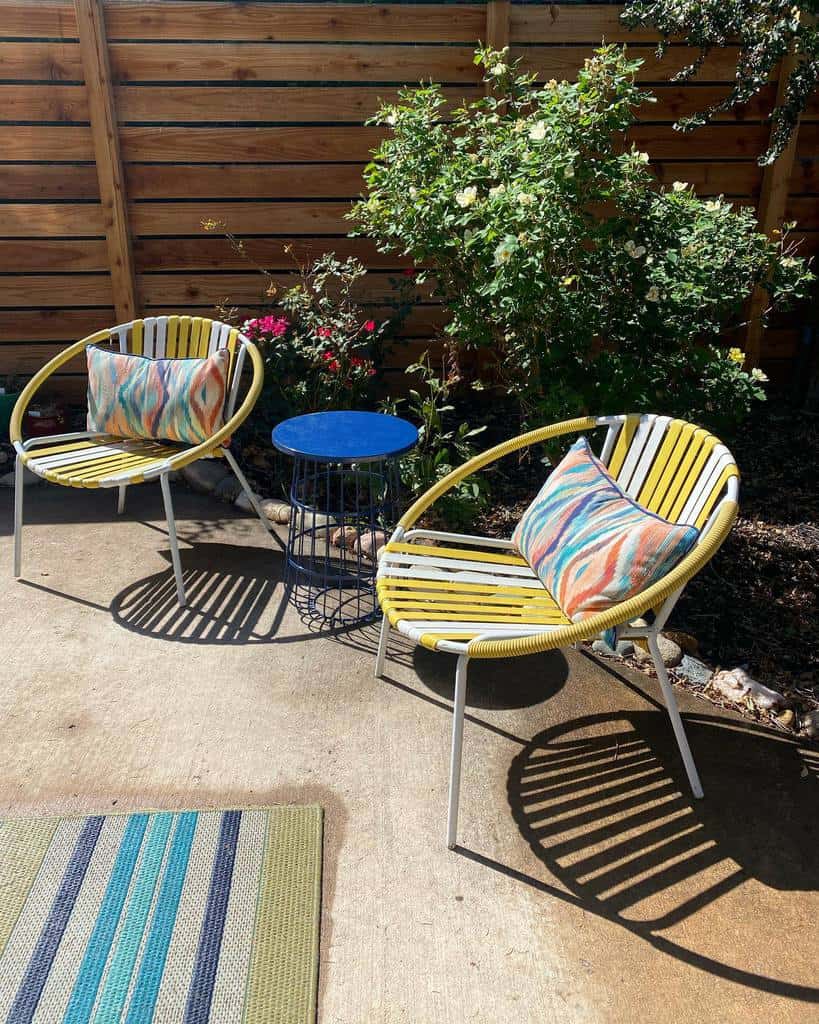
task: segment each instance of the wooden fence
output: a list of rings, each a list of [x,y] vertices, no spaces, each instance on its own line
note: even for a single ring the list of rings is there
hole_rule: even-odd
[[[203,220],[220,218],[245,239],[252,257],[284,275],[290,266],[282,245],[293,239],[301,252],[355,254],[371,269],[367,298],[376,316],[383,311],[401,261],[378,254],[368,241],[346,239],[345,211],[359,191],[361,169],[380,132],[362,123],[399,85],[430,77],[446,84],[454,99],[478,94],[480,86],[472,58],[475,41],[506,43],[543,77],[571,77],[599,41],[626,41],[645,61],[640,77],[658,96],[648,120],[635,127],[632,138],[650,154],[661,181],[690,180],[702,194],[724,193],[738,202],[757,203],[765,195],[760,220],[771,227],[784,216],[797,221],[808,253],[819,249],[818,103],[804,117],[793,152],[764,177],[754,158],[767,146],[768,130],[762,119],[778,86],[774,81],[750,107],[690,136],[673,131],[673,120],[724,95],[735,64],[730,47],[710,57],[695,85],[670,85],[667,77],[692,57],[691,49],[674,45],[660,65],[654,55],[655,37],[623,28],[617,6],[518,4],[495,0],[482,4],[369,4],[242,2],[215,0],[0,0],[0,373],[31,373],[71,339],[140,311],[202,313],[226,297],[237,304],[258,302],[261,280],[240,261],[222,238],[205,233]],[[780,319],[761,339],[762,365],[781,376],[797,352],[798,322]],[[414,355],[442,320],[439,308],[423,300],[403,326]],[[82,365],[75,362],[59,380],[62,390],[75,393],[81,385]]]

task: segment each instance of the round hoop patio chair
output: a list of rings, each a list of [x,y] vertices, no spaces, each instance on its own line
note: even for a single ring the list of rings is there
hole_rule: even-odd
[[[400,520],[380,558],[377,582],[378,599],[384,613],[375,668],[377,678],[383,674],[390,628],[394,628],[418,645],[457,655],[446,845],[453,849],[456,842],[468,662],[474,658],[508,658],[572,646],[615,627],[619,638],[644,639],[651,654],[692,791],[698,799],[704,794],[656,639],[687,582],[708,562],[730,532],[738,511],[739,471],[729,450],[707,431],[687,422],[662,415],[630,415],[577,418],[538,429],[492,448],[453,471],[418,499]],[[526,561],[518,555],[511,541],[413,528],[420,517],[454,485],[508,454],[565,435],[598,429],[606,428],[600,459],[624,492],[645,508],[674,523],[694,525],[700,531],[695,547],[660,580],[631,598],[578,622],[570,621]]]
[[[12,414],[9,431],[16,452],[15,477],[14,576],[21,577],[23,509],[23,473],[26,468],[51,483],[78,488],[117,488],[119,514],[124,512],[127,487],[159,478],[163,497],[178,601],[184,607],[186,598],[170,490],[170,474],[202,458],[224,458],[236,476],[261,521],[270,534],[274,533],[245,477],[229,449],[230,438],[252,410],[262,387],[264,367],[258,348],[235,327],[209,318],[184,316],[147,317],[98,331],[64,349],[33,376],[19,397]],[[52,375],[89,346],[110,344],[117,351],[154,358],[203,358],[221,349],[229,349],[230,357],[223,425],[207,440],[194,446],[136,438],[123,438],[98,432],[84,431],[22,440],[22,418],[35,393]],[[243,399],[237,408],[245,363],[249,356],[253,375]]]

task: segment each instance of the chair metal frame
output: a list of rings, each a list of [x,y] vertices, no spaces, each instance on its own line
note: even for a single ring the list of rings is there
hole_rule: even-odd
[[[378,592],[384,614],[375,664],[375,677],[383,676],[390,631],[393,627],[416,643],[458,655],[455,683],[446,841],[449,848],[456,846],[468,664],[472,658],[506,658],[573,646],[615,627],[619,638],[644,640],[652,658],[692,792],[697,799],[704,795],[667,671],[658,648],[658,638],[687,582],[708,562],[730,532],[738,512],[739,471],[729,450],[703,428],[665,416],[632,414],[618,416],[584,417],[540,428],[492,448],[459,467],[421,496],[402,517],[380,558]],[[461,481],[508,454],[562,436],[607,427],[600,457],[626,494],[637,500],[646,493],[657,495],[656,502],[673,513],[664,517],[697,526],[700,531],[695,547],[662,579],[633,597],[581,621],[523,622],[492,628],[492,623],[432,622],[430,628],[413,625],[395,592],[408,577],[436,581],[431,585],[445,589],[438,606],[445,596],[457,595],[466,580],[488,579],[492,561],[526,563],[502,554],[515,551],[511,540],[485,538],[412,527],[437,499]],[[426,557],[430,566],[441,561],[421,554],[411,556],[410,546],[424,540],[443,545],[454,544],[486,551],[489,564],[475,563],[481,577],[458,561],[461,550],[439,548],[459,569],[443,576],[440,569],[423,569]],[[537,577],[529,570],[526,586],[537,588]],[[462,639],[452,636],[453,629],[468,634],[471,626],[477,629]],[[640,617],[653,611],[650,624]],[[513,571],[523,574],[526,570],[514,565]]]
[[[178,601],[184,608],[186,596],[170,487],[171,474],[202,458],[224,458],[268,533],[275,538],[272,527],[229,448],[231,436],[251,412],[263,387],[264,363],[256,346],[235,327],[209,318],[182,316],[162,316],[137,319],[95,332],[67,347],[31,378],[18,399],[11,416],[9,432],[15,451],[14,578],[22,577],[22,550],[24,475],[26,467],[49,482],[72,487],[117,488],[117,514],[125,512],[126,487],[158,479],[161,486]],[[232,354],[223,424],[213,435],[197,445],[185,447],[169,443],[116,438],[93,431],[82,431],[22,440],[22,419],[34,395],[55,372],[90,346],[105,343],[116,344],[121,352],[156,358],[204,357],[226,347]],[[248,356],[253,370],[248,389],[238,408],[243,372]],[[39,462],[42,456],[50,457],[48,462]]]

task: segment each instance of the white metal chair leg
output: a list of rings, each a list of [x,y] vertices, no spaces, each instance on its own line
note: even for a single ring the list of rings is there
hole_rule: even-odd
[[[693,794],[698,799],[704,796],[703,790],[686,735],[673,690],[669,680],[667,671],[662,659],[657,642],[656,636],[650,634],[647,638],[649,649],[652,656],[669,715]]]
[[[117,514],[120,515],[124,514],[126,503],[126,495],[127,485],[120,485],[118,489],[118,495]]]
[[[21,575],[23,509],[24,485],[24,464],[21,457],[17,454],[15,465],[14,525],[14,577],[18,579]]]
[[[376,679],[383,676],[390,629],[390,623],[387,615],[383,614],[380,632],[379,641],[374,674]]]
[[[231,452],[226,448],[222,450],[227,461],[247,496],[255,512],[269,534],[275,538],[275,533],[256,496]]]
[[[176,529],[171,497],[169,480],[167,472],[160,475],[160,480],[166,516],[173,568],[175,576],[178,600],[181,607],[186,607],[186,598],[182,574]]]
[[[460,788],[464,717],[467,680],[468,655],[460,655],[457,661],[453,717],[447,831],[447,847],[452,850],[456,846]]]

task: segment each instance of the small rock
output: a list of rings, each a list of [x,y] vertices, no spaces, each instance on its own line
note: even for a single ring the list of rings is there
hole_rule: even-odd
[[[23,482],[24,486],[38,484],[43,482],[43,478],[32,472],[26,467],[23,473]],[[13,488],[15,485],[15,471],[14,470],[0,477],[0,486],[4,486]]]
[[[635,651],[635,646],[632,640],[618,640],[616,644],[616,653],[621,657],[628,657],[633,655]]]
[[[751,677],[741,668],[736,668],[732,670],[725,670],[715,673],[710,681],[709,687],[728,699],[737,702],[742,702],[749,698],[759,708],[763,710],[772,710],[786,706],[788,702],[783,695],[762,685]]]
[[[683,655],[682,650],[678,644],[661,633],[657,639],[658,647],[663,664],[667,667],[676,667],[681,663]],[[638,639],[634,646],[634,656],[639,664],[647,664],[653,660],[646,642]]]
[[[281,524],[289,524],[291,513],[291,505],[271,499],[266,499],[260,504],[265,515],[271,522]]]
[[[227,503],[235,503],[239,495],[242,491],[242,487],[234,475],[230,474],[222,479],[213,490],[213,496]]]
[[[704,663],[698,659],[686,653],[683,656],[679,666],[680,673],[692,684],[698,686],[706,686],[713,675],[713,671]]]
[[[795,715],[792,709],[787,708],[779,714],[777,715],[775,719],[778,724],[784,728],[788,729],[792,729],[795,721]]]
[[[616,656],[617,653],[615,649],[606,644],[602,639],[598,638],[592,642],[591,648],[594,653],[609,657]]]
[[[243,489],[234,502],[234,506],[245,512],[255,512],[255,511],[248,495]],[[259,496],[255,495],[257,501],[260,500]]]
[[[802,716],[800,723],[800,730],[802,734],[810,738],[815,738],[819,737],[819,710],[815,710]]]
[[[364,531],[358,538],[357,550],[362,556],[372,560],[377,560],[380,551],[386,544],[388,540],[387,534],[383,530],[377,529]]]
[[[665,636],[680,646],[684,654],[695,656],[699,653],[699,645],[697,639],[690,634],[680,631],[667,631]]]
[[[200,493],[212,493],[225,478],[232,475],[222,460],[211,459],[211,460],[200,459],[182,468],[181,474],[190,487]]]

